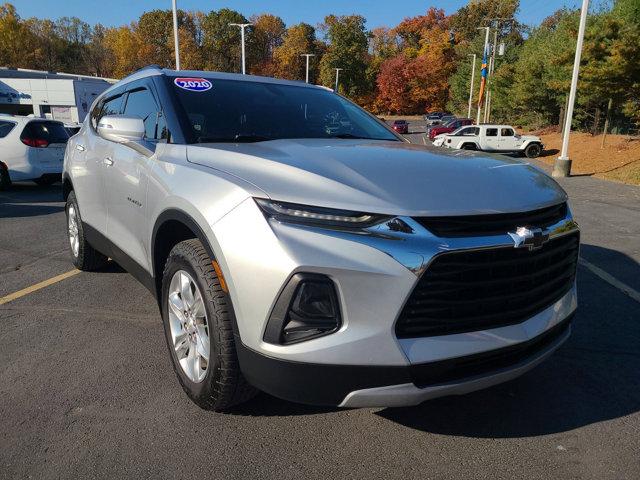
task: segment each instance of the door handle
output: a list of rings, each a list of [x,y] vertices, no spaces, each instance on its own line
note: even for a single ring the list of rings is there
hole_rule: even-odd
[[[111,157],[105,157],[103,161],[103,163],[107,166],[112,166],[114,162]]]
[[[84,146],[80,144],[76,144],[75,148],[77,148],[75,149],[81,152],[85,151],[85,147]]]

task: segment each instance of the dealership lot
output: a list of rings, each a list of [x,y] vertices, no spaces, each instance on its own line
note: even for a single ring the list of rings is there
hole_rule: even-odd
[[[414,408],[343,410],[302,406],[261,395],[227,415],[199,410],[182,392],[171,369],[158,312],[151,294],[115,264],[97,273],[74,273],[36,291],[33,286],[71,271],[59,184],[47,189],[20,183],[9,192],[0,192],[0,301],[18,290],[25,294],[0,306],[0,478],[143,477],[274,478],[638,478],[640,469],[640,303],[635,297],[640,290],[640,188],[583,177],[563,180],[582,231],[582,259],[578,274],[580,305],[571,339],[546,363],[515,381],[467,396],[439,399]],[[411,123],[408,138],[422,144],[423,124]]]

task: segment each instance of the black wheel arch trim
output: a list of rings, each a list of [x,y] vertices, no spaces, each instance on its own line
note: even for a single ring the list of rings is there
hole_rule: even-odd
[[[161,212],[155,222],[152,233],[151,241],[152,277],[154,284],[154,295],[158,302],[160,307],[161,297],[161,286],[162,272],[155,272],[155,247],[158,232],[162,225],[169,221],[176,221],[182,223],[194,233],[203,246],[212,261],[217,261],[215,254],[202,227],[188,214],[182,210],[175,208],[170,208]],[[239,335],[239,331],[235,314],[235,310],[231,296],[227,291],[230,313],[234,334]],[[227,287],[230,282],[226,282]]]
[[[155,248],[158,230],[168,221],[177,221],[183,224],[191,230],[201,242],[211,259],[215,261],[216,257],[203,230],[197,222],[192,217],[182,210],[174,208],[169,208],[160,213],[154,224],[151,240],[151,258],[155,259]],[[154,268],[153,274],[156,278],[160,272],[156,272]]]

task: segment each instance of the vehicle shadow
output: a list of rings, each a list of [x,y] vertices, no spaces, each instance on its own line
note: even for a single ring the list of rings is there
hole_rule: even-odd
[[[546,157],[558,155],[560,152],[560,150],[556,149],[545,149],[540,153],[540,157]]]
[[[63,201],[62,194],[62,186],[59,182],[49,186],[40,186],[30,182],[13,183],[7,191],[0,191],[0,205],[7,203],[15,204],[24,203],[57,203]]]
[[[543,435],[567,431],[584,426],[629,415],[640,410],[640,321],[640,304],[603,281],[585,268],[579,266],[578,279],[579,309],[573,323],[572,336],[552,357],[534,370],[511,382],[460,397],[447,397],[426,402],[416,407],[396,409],[384,409],[376,414],[382,417],[411,428],[426,432],[467,437],[506,438]],[[594,258],[598,258],[600,267],[606,270],[613,267],[612,263],[624,257],[625,267],[632,270],[636,278],[640,278],[640,265],[633,259],[619,252],[591,245],[584,245]]]

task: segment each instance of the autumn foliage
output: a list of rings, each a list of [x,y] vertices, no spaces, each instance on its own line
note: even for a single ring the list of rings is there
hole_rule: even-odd
[[[246,34],[247,70],[251,74],[305,81],[306,66],[303,54],[313,54],[309,66],[309,81],[334,88],[337,69],[341,69],[338,91],[374,112],[384,114],[419,114],[434,110],[448,109],[460,115],[467,114],[473,55],[476,54],[474,91],[477,95],[484,36],[476,27],[490,25],[492,33],[505,48],[505,55],[496,58],[495,71],[489,78],[492,119],[533,127],[559,123],[569,85],[577,32],[578,11],[561,9],[534,28],[529,28],[516,21],[520,0],[485,0],[469,3],[451,15],[433,6],[422,15],[407,18],[394,27],[379,27],[368,31],[365,18],[359,15],[328,15],[319,26],[303,23],[287,26],[280,17],[266,13],[248,18],[229,7],[203,12],[178,11],[181,68],[233,72],[241,71],[240,30],[228,24],[252,22]],[[120,78],[148,64],[171,68],[175,65],[171,10],[153,10],[144,13],[129,25],[107,28],[99,24],[92,26],[78,18],[41,19],[33,18],[23,19],[11,4],[0,5],[0,66],[18,67]],[[614,0],[611,8],[589,14],[575,118],[580,126],[603,123],[609,98],[614,110],[611,122],[629,122],[640,117],[640,10],[637,0]]]

